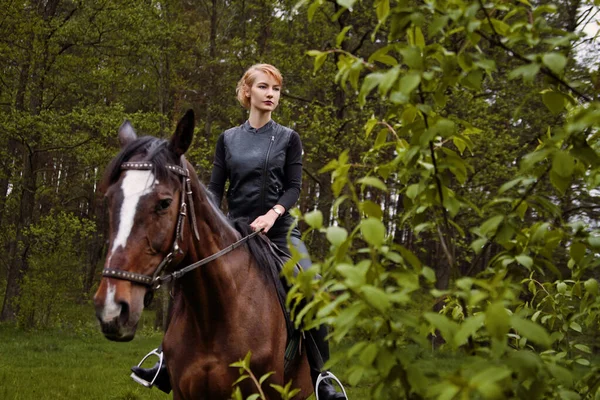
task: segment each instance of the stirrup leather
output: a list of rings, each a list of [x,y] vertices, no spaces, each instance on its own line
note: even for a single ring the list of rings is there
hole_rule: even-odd
[[[145,356],[142,359],[138,364],[137,367],[141,367],[145,360],[152,356],[157,356],[159,359],[159,367],[157,370],[156,374],[153,378],[151,382],[148,381],[138,376],[133,372],[131,373],[130,377],[136,382],[148,388],[152,388],[157,378],[160,373],[163,363],[163,353],[158,351],[158,348],[151,351]]]
[[[321,382],[326,379],[332,379],[336,381],[342,390],[342,391],[347,400],[349,398],[348,397],[345,391],[345,389],[341,382],[339,380],[334,374],[329,371],[325,371],[320,373],[316,381],[315,386],[315,392],[316,400],[320,400],[319,399],[318,389]]]

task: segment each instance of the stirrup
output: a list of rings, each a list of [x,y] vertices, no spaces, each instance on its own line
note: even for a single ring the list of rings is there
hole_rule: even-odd
[[[148,388],[152,388],[153,385],[161,371],[163,363],[163,353],[158,351],[158,348],[151,351],[145,356],[142,359],[138,364],[137,367],[141,367],[145,360],[152,356],[156,356],[160,359],[158,360],[159,366],[155,375],[151,382],[148,381],[140,377],[133,372],[129,376],[136,382]]]
[[[319,399],[318,389],[321,382],[326,379],[332,379],[336,381],[342,390],[342,391],[347,400],[349,398],[348,397],[345,391],[345,389],[341,382],[339,380],[334,374],[329,371],[325,371],[320,373],[316,381],[315,386],[315,392],[316,400],[320,400]]]

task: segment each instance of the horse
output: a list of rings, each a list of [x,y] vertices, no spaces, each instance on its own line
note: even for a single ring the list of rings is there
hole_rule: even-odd
[[[124,122],[117,135],[122,149],[106,168],[100,187],[108,201],[109,215],[109,243],[102,278],[94,298],[95,312],[104,336],[111,341],[129,341],[133,339],[145,304],[167,272],[173,277],[184,269],[239,242],[242,236],[215,204],[210,193],[199,180],[196,172],[184,156],[192,142],[194,127],[194,113],[190,109],[180,120],[170,140],[147,136],[138,138],[131,124]],[[173,390],[173,399],[231,399],[232,385],[239,377],[239,370],[229,365],[244,358],[248,351],[252,352],[250,367],[257,379],[270,372],[274,372],[262,386],[268,399],[280,398],[270,384],[284,385],[291,380],[294,387],[301,389],[294,399],[305,399],[313,392],[306,352],[295,358],[292,367],[284,374],[284,355],[287,338],[285,317],[271,280],[247,245],[238,247],[173,281],[173,304],[162,347]],[[258,391],[250,379],[246,379],[239,384],[244,397]],[[263,239],[255,236],[249,242]]]

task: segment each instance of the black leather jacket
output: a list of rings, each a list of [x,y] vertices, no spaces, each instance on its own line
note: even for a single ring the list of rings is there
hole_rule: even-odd
[[[264,126],[258,129],[252,128],[248,122],[240,126],[229,129],[222,134],[223,152],[224,160],[219,160],[219,142],[217,146],[213,174],[209,188],[219,198],[222,194],[218,194],[218,182],[214,182],[216,168],[223,168],[230,183],[227,195],[230,218],[247,217],[250,222],[259,216],[264,214],[277,203],[281,204],[288,210],[297,201],[300,188],[301,170],[301,144],[297,133],[271,120]],[[286,211],[275,223],[269,232],[269,236],[287,233],[290,225],[295,221]],[[290,185],[290,177],[285,175],[292,163],[299,169],[298,178]],[[290,150],[290,146],[296,143],[299,148]],[[294,193],[285,194],[290,188]]]

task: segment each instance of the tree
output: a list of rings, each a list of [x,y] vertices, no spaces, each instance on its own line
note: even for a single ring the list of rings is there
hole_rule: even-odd
[[[335,359],[349,359],[348,381],[353,384],[366,380],[372,384],[371,398],[452,398],[456,396],[491,398],[592,398],[599,391],[598,368],[589,362],[594,351],[585,332],[597,332],[600,323],[597,273],[598,229],[594,224],[573,218],[570,202],[594,197],[600,164],[598,135],[600,104],[592,95],[593,80],[582,66],[574,70],[580,83],[574,84],[569,66],[575,64],[572,49],[579,39],[575,33],[578,7],[591,7],[591,2],[567,2],[565,8],[527,2],[398,1],[378,0],[370,4],[378,19],[370,39],[376,44],[368,56],[354,54],[340,47],[340,37],[332,49],[311,51],[317,70],[337,54],[337,82],[371,113],[372,101],[377,103],[374,114],[365,124],[364,133],[373,140],[371,148],[357,157],[347,150],[320,170],[332,173],[334,195],[343,195],[333,205],[334,214],[343,202],[360,211],[358,220],[324,224],[319,210],[302,215],[316,235],[324,235],[331,247],[316,270],[300,274],[287,301],[296,309],[296,323],[305,325],[332,324],[332,339],[340,343],[351,333],[360,339]],[[444,372],[423,362],[422,355],[429,346],[427,335],[437,338],[455,356],[455,366]],[[386,218],[381,199],[384,193],[393,193],[400,203],[393,218]],[[339,1],[345,13],[360,5],[355,1]],[[314,12],[328,3],[313,1],[308,8]],[[400,227],[412,235],[392,236]],[[317,271],[325,277],[320,281],[311,281]],[[582,374],[576,365],[587,367]]]

